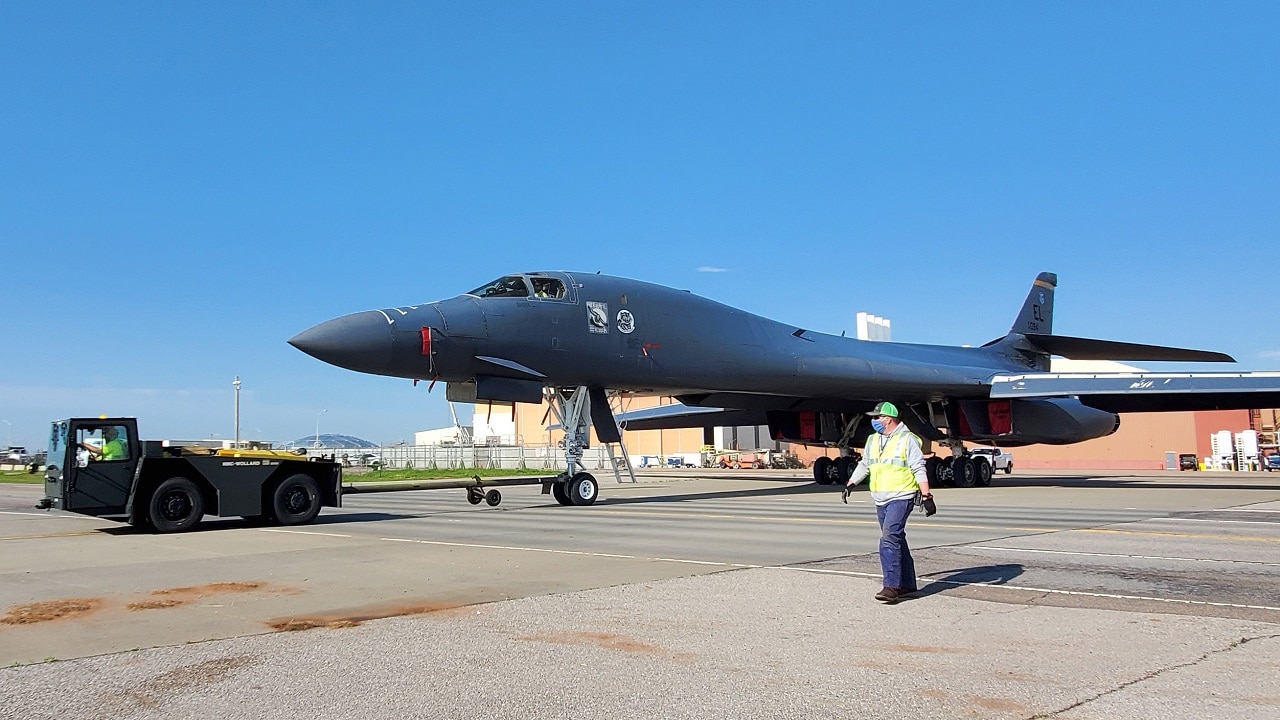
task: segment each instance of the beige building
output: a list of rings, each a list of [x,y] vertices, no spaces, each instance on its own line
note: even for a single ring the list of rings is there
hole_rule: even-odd
[[[1210,455],[1210,434],[1223,430],[1237,432],[1252,428],[1259,431],[1265,448],[1274,447],[1278,411],[1214,411],[1123,414],[1118,432],[1106,437],[1066,446],[1035,445],[1013,448],[1015,468],[1036,469],[1122,469],[1147,470],[1164,468],[1166,452],[1195,453],[1200,459]],[[706,445],[716,445],[713,434],[699,428],[665,430],[623,431],[623,440],[630,455],[667,455],[698,452]],[[556,422],[545,403],[540,405],[516,404],[514,415],[514,433],[518,442],[527,446],[553,446],[564,436],[560,430],[547,430],[546,426]],[[614,398],[612,405],[615,412],[641,409],[674,402],[670,397],[620,395]],[[833,447],[786,445],[809,465],[819,455],[838,456]],[[754,436],[739,433],[739,450],[755,449]],[[508,414],[510,406],[495,404],[491,412],[495,415]],[[763,447],[774,447],[766,433],[761,433]],[[477,416],[484,415],[487,405],[476,405]],[[592,432],[592,444],[598,442]],[[718,450],[735,449],[717,446]]]

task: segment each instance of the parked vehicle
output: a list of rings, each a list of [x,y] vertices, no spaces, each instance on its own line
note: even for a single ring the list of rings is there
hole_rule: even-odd
[[[1280,470],[1280,453],[1273,453],[1262,458],[1262,468],[1267,471],[1273,471]]]
[[[1199,469],[1199,463],[1197,455],[1193,453],[1184,453],[1178,455],[1178,463],[1180,472],[1188,470],[1194,471]]]
[[[969,454],[975,458],[982,458],[991,465],[993,471],[1002,471],[1007,474],[1011,474],[1013,469],[1013,455],[994,447],[975,447],[968,450]]]

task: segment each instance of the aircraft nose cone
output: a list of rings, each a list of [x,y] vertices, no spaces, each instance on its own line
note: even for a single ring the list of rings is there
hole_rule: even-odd
[[[355,371],[377,374],[386,374],[390,368],[393,352],[392,324],[386,315],[379,311],[363,311],[332,319],[307,329],[287,341],[290,345],[324,362]]]

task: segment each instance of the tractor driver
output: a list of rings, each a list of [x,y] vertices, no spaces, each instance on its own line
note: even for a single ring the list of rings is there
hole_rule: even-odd
[[[122,460],[127,457],[126,447],[123,439],[119,438],[117,428],[109,425],[102,427],[103,442],[101,447],[96,447],[84,442],[80,442],[80,447],[89,452],[92,459],[102,461]]]

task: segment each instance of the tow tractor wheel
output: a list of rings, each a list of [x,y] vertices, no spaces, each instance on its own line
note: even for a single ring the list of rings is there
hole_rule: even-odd
[[[580,472],[571,477],[567,484],[566,490],[572,504],[582,506],[594,504],[598,494],[598,485],[595,479],[590,473]]]
[[[310,523],[318,515],[321,505],[320,495],[315,480],[307,475],[299,473],[287,478],[277,486],[272,495],[272,510],[277,520],[283,525],[298,525]]]
[[[468,488],[467,493],[467,501],[473,505],[477,505],[482,501],[483,497],[480,491],[474,488]]]
[[[559,504],[564,505],[568,505],[572,504],[566,489],[567,481],[558,481],[551,484],[551,489],[552,495]]]
[[[496,489],[491,489],[485,493],[484,499],[487,504],[492,507],[500,504],[502,497],[500,492]]]
[[[975,466],[976,484],[981,487],[986,487],[991,485],[993,472],[992,465],[984,458],[974,458],[973,462]]]
[[[200,520],[204,513],[203,499],[195,483],[185,477],[172,477],[162,482],[152,495],[148,507],[148,519],[152,527],[159,533],[182,532],[192,529]]]
[[[819,485],[829,485],[837,482],[840,478],[840,471],[837,462],[826,456],[821,456],[815,460],[813,467],[815,480]]]
[[[972,458],[965,456],[959,456],[952,459],[952,472],[954,484],[958,487],[963,487],[967,488],[972,487],[976,484],[976,475],[975,464]]]

